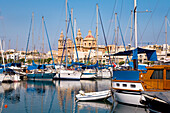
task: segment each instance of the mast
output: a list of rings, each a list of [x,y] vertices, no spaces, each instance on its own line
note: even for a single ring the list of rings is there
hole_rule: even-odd
[[[117,42],[116,37],[117,33],[116,30],[117,32],[117,27],[116,22],[117,24],[116,20],[117,22],[117,13],[115,13],[115,54],[117,51]],[[115,63],[116,61],[116,55],[115,57]]]
[[[42,16],[42,47],[43,45],[42,50],[43,62],[44,64],[44,16]]]
[[[138,46],[137,43],[137,11],[136,0],[134,0],[134,24],[135,28],[134,26],[135,30],[134,28],[135,32],[135,48],[136,50]],[[133,60],[134,70],[136,70],[138,69],[138,59],[135,59]]]
[[[9,38],[9,42],[8,49],[10,49],[10,44],[11,40]]]
[[[76,38],[77,33],[76,32],[76,17],[74,20],[74,35]]]
[[[76,35],[76,17],[74,20],[74,35],[76,38],[77,33]],[[75,61],[75,55],[74,57],[74,63]]]
[[[71,20],[73,26],[73,8],[71,8]],[[71,48],[71,58],[73,58],[73,43],[72,43]],[[72,42],[73,42],[73,32],[71,28],[71,34]]]
[[[97,45],[96,50],[97,48],[96,52],[97,51],[96,53],[97,59],[98,62],[98,4],[96,4],[96,47]]]
[[[34,12],[32,12],[32,50],[34,50]]]
[[[130,33],[131,31],[130,38],[130,46],[132,46],[132,30],[133,18],[133,11],[131,9],[131,26]]]
[[[66,42],[65,44],[66,50],[66,70],[67,68],[67,0],[66,1],[66,40],[65,38]]]
[[[42,16],[42,41],[43,39],[42,43],[43,47],[42,49],[43,55],[44,53],[44,16]]]
[[[135,32],[135,48],[137,48],[138,47],[137,42],[137,11],[136,0],[134,0],[134,18]]]
[[[167,16],[165,16],[165,39],[166,43],[165,41],[166,45],[166,53],[165,57],[167,58]]]
[[[16,46],[16,52],[18,49],[18,36],[17,34]]]
[[[2,40],[0,40],[0,44],[2,55],[2,56],[4,67],[5,70],[5,65],[3,52],[2,47]]]

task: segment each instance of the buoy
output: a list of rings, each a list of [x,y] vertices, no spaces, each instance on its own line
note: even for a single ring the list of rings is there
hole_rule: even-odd
[[[8,106],[6,103],[4,107],[7,108]]]

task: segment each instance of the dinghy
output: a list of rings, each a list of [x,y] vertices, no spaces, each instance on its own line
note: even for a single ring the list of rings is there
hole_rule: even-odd
[[[111,95],[111,90],[100,91],[98,92],[93,92],[85,93],[85,92],[81,90],[80,89],[79,94],[76,95],[77,102],[78,101],[90,101],[99,100],[103,100],[109,98]]]

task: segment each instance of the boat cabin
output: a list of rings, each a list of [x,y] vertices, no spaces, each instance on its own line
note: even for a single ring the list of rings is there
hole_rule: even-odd
[[[148,91],[153,90],[170,90],[170,65],[157,65],[150,67],[145,67],[147,68],[147,72],[145,73],[140,73],[140,75],[139,79],[141,82],[145,91],[150,90]]]

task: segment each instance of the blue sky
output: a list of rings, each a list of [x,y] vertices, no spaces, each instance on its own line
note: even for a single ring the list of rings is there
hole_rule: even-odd
[[[6,43],[6,49],[9,49],[9,41],[10,39],[10,48],[17,48],[19,50],[25,50],[27,41],[30,23],[32,12],[34,12],[34,39],[36,49],[40,49],[42,46],[41,17],[44,16],[49,36],[52,48],[57,50],[57,45],[60,33],[63,29],[65,36],[65,0],[0,0],[0,37],[4,39]],[[129,20],[131,11],[133,8],[133,0],[68,0],[69,7],[73,9],[74,18],[76,18],[77,22],[77,29],[80,28],[82,33],[82,37],[84,38],[88,35],[88,30],[92,30],[92,34],[95,35],[96,19],[96,3],[98,3],[100,12],[102,17],[105,33],[107,37],[108,44],[113,44],[114,36],[114,29],[115,25],[114,20],[114,12],[118,13],[118,17],[120,22],[120,28],[125,39],[126,45],[130,42],[130,22]],[[168,13],[167,19],[170,21],[170,8],[170,0],[137,0],[137,11],[143,11],[148,10],[153,12],[149,13],[138,13],[138,42],[142,43],[150,42],[154,43],[161,44],[165,43],[165,22],[164,24],[165,17]],[[105,45],[101,25],[99,19],[99,44]],[[170,44],[170,26],[168,26],[168,44]],[[47,51],[49,50],[47,41],[45,38],[45,50]],[[119,39],[118,44],[122,45],[121,35],[119,32]],[[32,39],[30,39],[29,48],[31,48],[32,44]],[[69,30],[68,36],[71,37],[71,30]],[[113,9],[115,5],[115,10]]]

